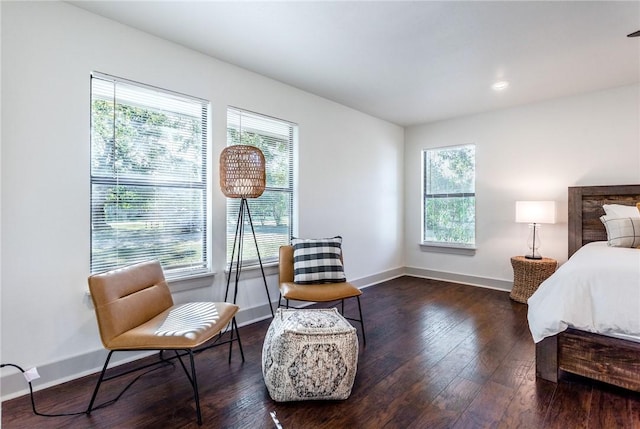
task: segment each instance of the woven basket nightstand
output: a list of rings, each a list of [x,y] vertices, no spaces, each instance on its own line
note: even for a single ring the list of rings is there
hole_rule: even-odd
[[[511,258],[511,263],[514,273],[514,281],[512,290],[510,294],[510,298],[521,303],[526,303],[528,299],[537,289],[541,283],[554,273],[557,267],[557,260],[549,258],[544,258],[536,260],[532,259],[527,259],[523,256],[516,256]]]

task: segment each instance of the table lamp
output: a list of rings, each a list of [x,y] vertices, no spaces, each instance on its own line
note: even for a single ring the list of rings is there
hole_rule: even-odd
[[[528,223],[531,230],[529,236],[527,244],[532,253],[524,256],[528,259],[543,259],[538,250],[541,243],[539,235],[539,231],[542,223],[553,224],[556,222],[556,207],[554,201],[516,201],[516,223]]]

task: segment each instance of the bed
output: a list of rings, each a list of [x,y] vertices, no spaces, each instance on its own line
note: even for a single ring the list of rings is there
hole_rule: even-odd
[[[541,332],[533,333],[536,328],[532,327],[532,333],[536,339],[536,375],[542,379],[557,382],[559,375],[564,372],[575,374],[638,392],[640,392],[640,336],[617,334],[609,329],[606,334],[591,332],[594,328],[577,329],[572,325],[565,329],[566,325],[553,328],[562,331],[545,337],[540,341]],[[634,205],[640,201],[640,185],[620,185],[618,186],[601,186],[569,187],[568,192],[568,256],[570,257],[585,246],[574,259],[584,259],[588,261],[588,254],[603,241],[607,241],[607,233],[599,217],[605,214],[602,205],[610,204]],[[636,315],[640,318],[640,291],[628,292],[632,295],[618,294],[637,307]],[[536,293],[530,298],[529,317],[541,310]],[[556,274],[561,275],[559,271],[542,284],[539,290],[543,295],[548,282],[556,281]],[[640,252],[638,249],[626,249],[625,258],[629,255],[633,259],[633,252]],[[565,271],[571,268],[571,258]],[[611,284],[616,285],[614,277]]]

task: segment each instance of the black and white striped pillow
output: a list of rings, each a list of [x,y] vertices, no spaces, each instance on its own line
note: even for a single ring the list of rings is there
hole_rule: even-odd
[[[291,241],[294,251],[294,282],[300,284],[329,283],[346,282],[343,265],[341,259],[341,247],[342,237],[337,236],[332,238],[316,239],[307,239],[293,238]]]

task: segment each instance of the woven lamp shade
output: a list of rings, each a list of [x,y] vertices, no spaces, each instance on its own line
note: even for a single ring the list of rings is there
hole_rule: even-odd
[[[262,195],[264,191],[266,183],[265,160],[264,156],[261,150],[254,146],[244,145],[233,145],[225,148],[220,155],[219,167],[220,173],[220,184],[222,192],[226,197],[233,198],[256,198]]]

